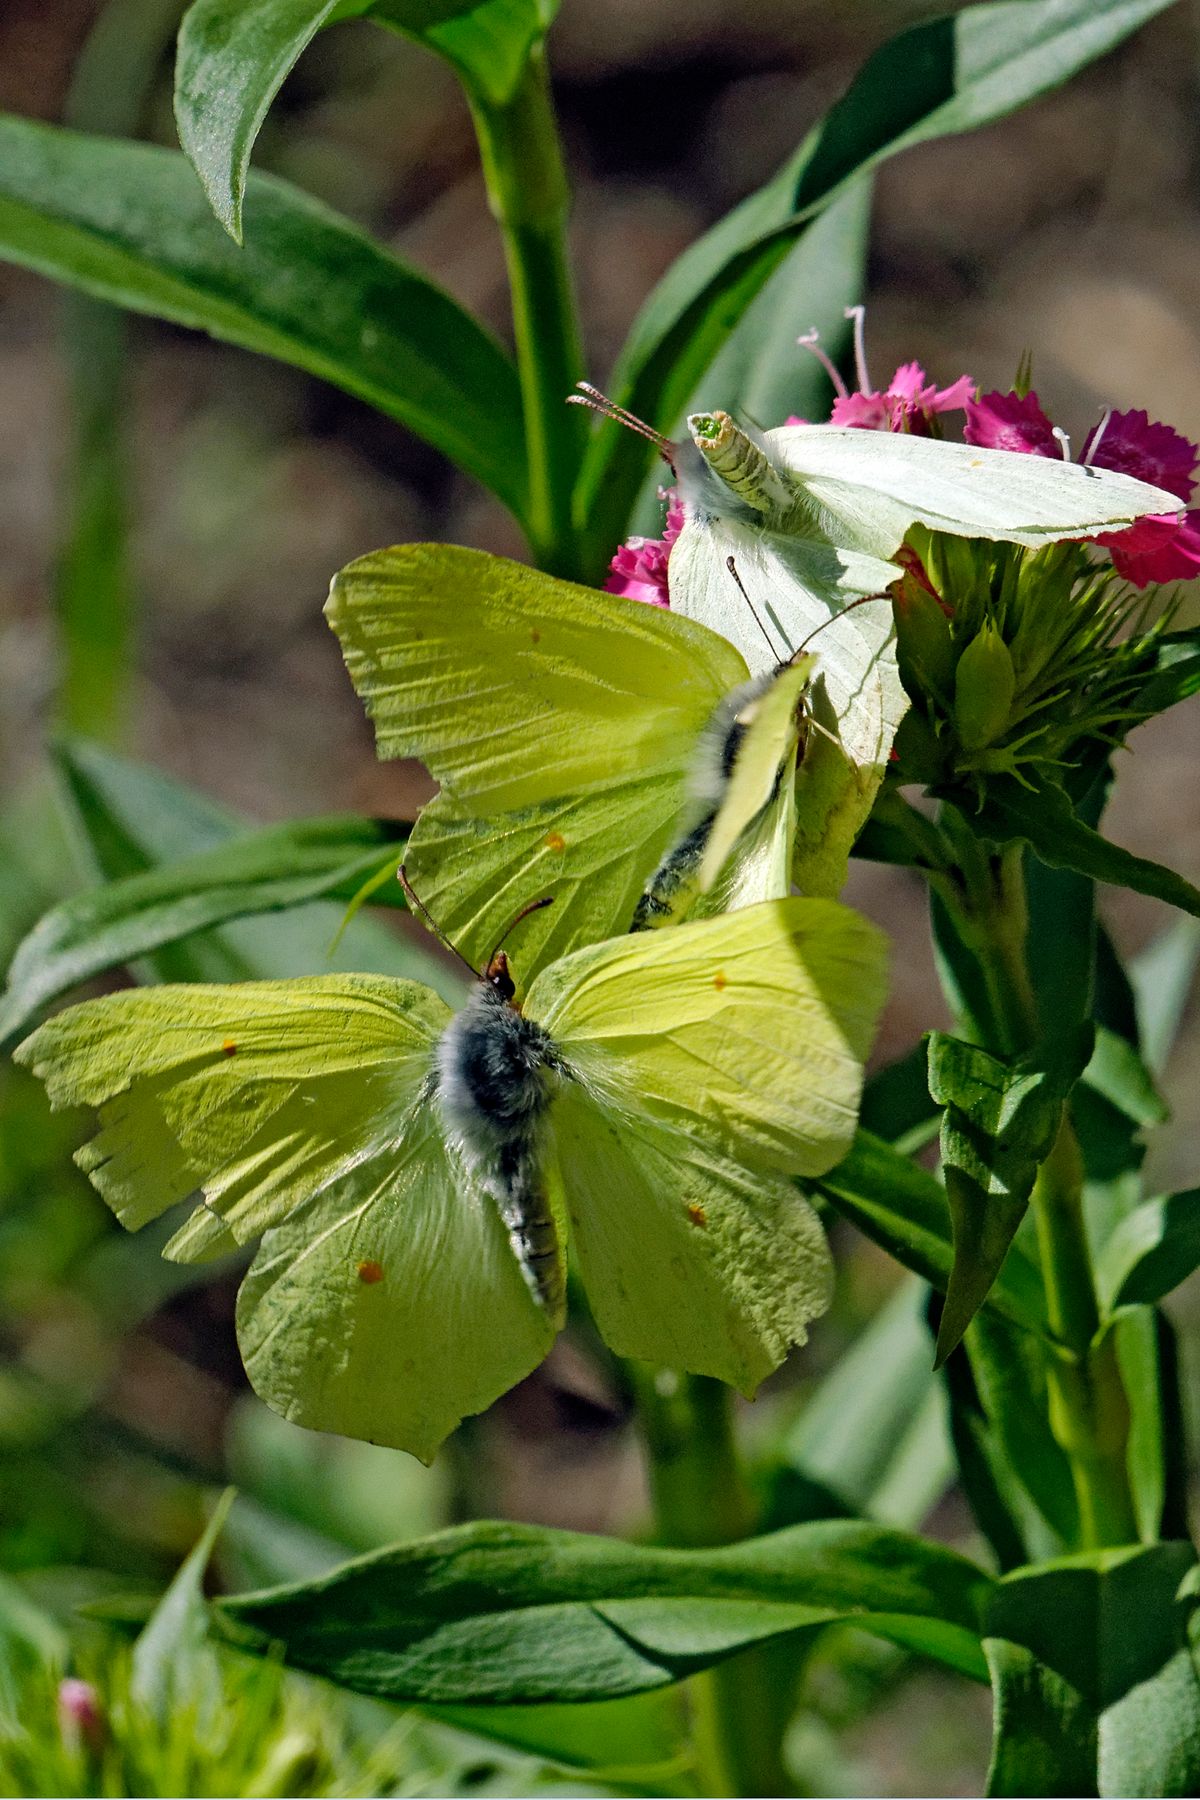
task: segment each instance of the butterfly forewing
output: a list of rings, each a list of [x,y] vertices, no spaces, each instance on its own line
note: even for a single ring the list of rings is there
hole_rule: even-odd
[[[377,553],[352,564],[334,580],[328,610],[354,683],[374,722],[381,755],[419,755],[442,785],[444,798],[425,812],[410,842],[409,861],[456,911],[472,891],[475,921],[456,940],[470,962],[480,961],[505,922],[513,850],[503,835],[511,827],[541,866],[565,878],[552,921],[537,921],[524,948],[526,974],[542,964],[551,941],[574,944],[627,928],[635,897],[670,836],[686,798],[689,760],[703,726],[723,696],[746,679],[746,666],[733,645],[687,620],[623,598],[564,583],[503,559],[449,547],[415,545]],[[600,854],[607,865],[603,884],[590,881]],[[483,823],[472,841],[466,820]],[[445,930],[456,923],[442,911],[438,919]],[[527,866],[524,898],[536,873]],[[628,815],[632,829],[610,827]]]

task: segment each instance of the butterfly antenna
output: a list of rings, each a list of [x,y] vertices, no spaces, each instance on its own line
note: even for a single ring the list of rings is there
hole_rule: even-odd
[[[567,396],[567,403],[584,406],[635,432],[651,443],[672,469],[672,474],[677,473],[674,458],[676,448],[673,442],[625,408],[612,400],[590,383],[581,381],[576,384],[577,391]]]
[[[531,914],[547,907],[554,903],[554,896],[545,896],[526,905],[512,920],[502,933],[493,948],[488,960],[489,967],[503,944],[518,925]]]
[[[845,606],[837,613],[818,624],[805,638],[800,645],[793,653],[793,661],[801,655],[815,636],[853,610],[865,604],[881,602],[890,602],[890,596],[886,594],[876,594],[861,597]]]
[[[730,554],[726,559],[726,565],[767,645],[770,654],[778,662],[778,651],[769,634],[744,585],[737,569],[734,556]]]
[[[440,928],[413,888],[407,875],[406,866],[402,863],[397,871],[397,877],[411,907],[415,908],[439,942],[477,978],[478,972],[462,953],[450,940]]]

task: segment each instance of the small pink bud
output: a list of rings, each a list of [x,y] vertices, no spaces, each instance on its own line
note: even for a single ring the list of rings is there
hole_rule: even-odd
[[[66,1678],[60,1682],[57,1694],[57,1712],[60,1730],[65,1742],[70,1745],[80,1745],[97,1755],[103,1747],[106,1734],[106,1724],[103,1708],[97,1691],[91,1683],[77,1678]]]

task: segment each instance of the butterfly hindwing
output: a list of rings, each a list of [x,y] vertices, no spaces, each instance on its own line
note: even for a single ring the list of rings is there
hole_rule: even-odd
[[[297,1423],[400,1447],[427,1461],[464,1416],[482,1411],[545,1359],[558,1324],[533,1301],[494,1203],[448,1146],[436,1107],[428,1104],[410,1122],[400,1142],[376,1151],[266,1234],[238,1295],[238,1342],[252,1386],[277,1411]]]
[[[788,899],[575,952],[538,977],[527,1007],[555,1038],[572,1075],[552,1109],[551,1122],[581,1272],[599,1327],[613,1347],[638,1358],[682,1365],[752,1390],[825,1303],[830,1268],[822,1234],[788,1178],[822,1173],[844,1154],[853,1136],[865,1056],[885,990],[885,944],[876,929],[834,902]]]

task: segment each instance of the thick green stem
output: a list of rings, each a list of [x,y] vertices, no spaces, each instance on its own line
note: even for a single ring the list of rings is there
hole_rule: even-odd
[[[582,410],[565,402],[583,372],[582,349],[565,236],[570,198],[544,52],[540,47],[532,54],[517,91],[506,105],[494,106],[478,94],[470,96],[490,205],[502,233],[509,278],[516,355],[523,399],[529,483],[527,526],[532,548],[542,566],[558,574],[577,574],[578,554],[571,523],[572,495],[586,439],[586,423]]]
[[[1065,1115],[1055,1145],[1039,1171],[1032,1201],[1050,1325],[1071,1354],[1049,1362],[1047,1370],[1051,1428],[1070,1462],[1079,1507],[1081,1548],[1099,1548],[1136,1541],[1137,1529],[1127,1470],[1129,1409],[1111,1334],[1100,1335],[1100,1316],[1082,1207],[1082,1161],[1069,1116]]]
[[[687,1548],[703,1548],[738,1540],[754,1530],[755,1509],[737,1453],[729,1389],[713,1380],[632,1365],[658,1535],[664,1543]],[[790,1712],[792,1682],[778,1660],[788,1649],[768,1646],[740,1653],[689,1682],[699,1789],[706,1796],[779,1796],[793,1791],[781,1758],[781,1742]]]
[[[1070,1463],[1080,1514],[1080,1549],[1129,1543],[1137,1536],[1127,1465],[1129,1409],[1111,1335],[1100,1333],[1101,1319],[1083,1210],[1083,1164],[1067,1111],[1053,1149],[1039,1171],[1032,1199],[1050,1325],[1064,1349],[1048,1360],[1049,1423]],[[998,855],[948,819],[959,858],[962,897],[955,911],[955,927],[975,956],[986,986],[990,1019],[985,1048],[1012,1057],[1032,1048],[1043,1029],[1026,957],[1027,915],[1022,848],[1012,845]]]

